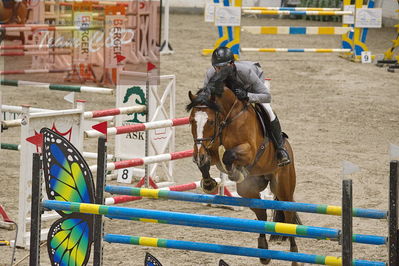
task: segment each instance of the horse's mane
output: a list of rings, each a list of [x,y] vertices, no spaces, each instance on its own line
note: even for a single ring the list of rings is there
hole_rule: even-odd
[[[196,96],[186,107],[186,112],[190,111],[193,107],[198,106],[206,106],[215,111],[219,111],[220,107],[216,104],[214,100],[212,100],[213,96],[212,90],[207,87],[205,87],[199,89],[196,94],[197,98]]]

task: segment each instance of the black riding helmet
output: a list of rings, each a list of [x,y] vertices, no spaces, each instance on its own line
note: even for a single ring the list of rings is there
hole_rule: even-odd
[[[217,47],[212,54],[212,65],[215,67],[224,66],[232,62],[234,62],[234,55],[232,51],[227,47]]]

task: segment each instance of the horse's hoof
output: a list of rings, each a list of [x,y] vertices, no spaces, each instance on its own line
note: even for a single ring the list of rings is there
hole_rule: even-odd
[[[258,248],[263,249],[268,249],[268,244],[266,238],[267,237],[258,237]],[[265,264],[269,264],[271,260],[271,258],[259,258],[261,263],[267,265]]]
[[[203,191],[208,194],[214,194],[218,192],[219,185],[216,181],[212,179],[205,183],[204,182],[203,178],[200,182],[200,185]]]
[[[262,258],[260,258],[260,262],[265,265],[269,264],[271,260],[270,258],[266,259]]]

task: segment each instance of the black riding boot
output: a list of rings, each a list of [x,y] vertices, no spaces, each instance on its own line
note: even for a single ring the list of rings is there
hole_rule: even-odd
[[[271,136],[275,146],[276,150],[276,154],[278,161],[278,166],[281,167],[286,165],[290,163],[291,162],[289,156],[288,152],[285,150],[284,145],[284,140],[283,140],[281,128],[280,123],[277,117],[271,123],[270,121],[271,129]]]

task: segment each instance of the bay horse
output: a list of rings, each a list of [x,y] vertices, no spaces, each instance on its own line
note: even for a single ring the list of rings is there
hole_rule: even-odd
[[[296,182],[296,177],[293,152],[288,140],[285,140],[285,147],[291,159],[291,163],[282,167],[278,167],[274,144],[264,135],[262,125],[253,106],[247,102],[238,100],[233,91],[222,84],[211,89],[205,88],[198,91],[196,95],[189,92],[190,102],[186,108],[190,113],[189,120],[194,141],[194,151],[193,160],[197,165],[202,174],[201,186],[205,193],[216,193],[219,184],[210,176],[209,170],[212,165],[216,165],[219,170],[227,174],[229,179],[236,182],[237,193],[242,197],[260,199],[260,193],[270,184],[270,188],[276,200],[285,201],[294,201],[294,193]],[[275,211],[273,221],[295,224],[301,223],[296,212],[280,211]],[[251,208],[258,220],[267,221],[267,213],[265,209],[259,209]],[[260,234],[258,240],[258,248],[268,249],[268,243],[264,234]],[[294,236],[289,236],[290,252],[298,252]],[[287,237],[272,235],[270,240],[283,239]],[[268,264],[270,259],[260,258],[261,263]],[[292,265],[300,265],[293,261]]]
[[[29,5],[29,0],[18,0],[20,1],[12,0],[0,0],[0,24],[25,24],[29,17],[30,12]],[[21,40],[24,45],[24,35],[22,31],[19,36],[5,36],[5,32],[1,30],[0,35],[1,33],[0,40],[0,44],[4,40]]]

